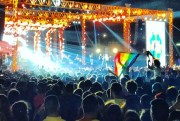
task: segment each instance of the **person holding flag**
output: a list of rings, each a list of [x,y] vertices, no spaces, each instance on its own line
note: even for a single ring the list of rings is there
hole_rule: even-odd
[[[154,57],[150,51],[146,51],[146,53],[148,60],[148,68],[154,71],[154,78],[161,76],[161,64],[159,60]]]
[[[130,53],[122,52],[118,52],[115,57],[114,60],[114,72],[110,71],[109,72],[113,74],[118,77],[118,78],[122,76],[122,75],[129,74],[129,70],[130,68],[134,63],[139,56],[141,54],[137,53]],[[154,71],[154,78],[159,77],[157,76],[161,76],[161,65],[160,61],[153,56],[150,51],[146,51],[145,54],[147,55],[148,61],[148,68]]]

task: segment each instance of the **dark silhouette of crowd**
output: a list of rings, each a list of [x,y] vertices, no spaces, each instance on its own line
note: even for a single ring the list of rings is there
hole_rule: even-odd
[[[27,73],[23,71],[19,71],[14,73],[7,70],[1,72],[0,77],[0,121],[72,121],[180,121],[180,70],[175,70],[169,67],[161,69],[159,62],[157,67],[151,68],[152,70],[145,68],[137,69],[133,71],[133,74],[125,74],[120,78],[108,72],[108,70],[102,69],[97,69],[89,71],[84,71],[76,73],[72,76],[67,73],[62,73],[58,75],[52,75],[49,73],[45,75],[37,75],[33,72]]]

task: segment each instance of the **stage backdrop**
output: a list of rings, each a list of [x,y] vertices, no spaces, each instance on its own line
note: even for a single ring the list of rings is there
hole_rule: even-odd
[[[165,66],[166,64],[166,43],[165,39],[166,41],[165,34],[165,22],[155,21],[146,21],[146,50],[151,52],[155,58],[160,60],[161,64],[161,66]]]

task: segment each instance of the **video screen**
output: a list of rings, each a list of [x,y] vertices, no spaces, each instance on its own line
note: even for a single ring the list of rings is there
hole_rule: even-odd
[[[165,22],[155,21],[146,21],[146,50],[151,52],[151,53],[154,57],[155,58],[160,60],[161,64],[161,66],[165,66],[166,64],[166,43],[165,39],[166,41],[165,32]]]

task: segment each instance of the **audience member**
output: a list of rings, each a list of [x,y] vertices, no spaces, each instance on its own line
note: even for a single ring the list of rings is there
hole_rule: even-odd
[[[29,121],[28,109],[27,104],[26,102],[22,101],[17,101],[19,102],[15,102],[12,106],[12,107],[11,111],[12,109],[13,120],[16,121]]]
[[[167,121],[169,116],[169,107],[166,101],[162,99],[154,99],[151,103],[151,109],[150,107],[151,117],[152,121]]]
[[[65,121],[60,117],[59,112],[60,106],[58,98],[54,95],[50,95],[46,97],[44,102],[44,106],[45,110],[47,116],[46,117],[43,121]]]
[[[81,121],[99,121],[97,119],[99,107],[98,100],[94,94],[91,94],[87,96],[83,99],[82,104],[84,115],[82,119],[79,120]]]

